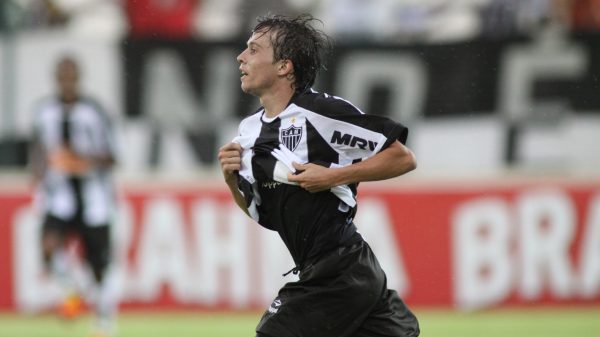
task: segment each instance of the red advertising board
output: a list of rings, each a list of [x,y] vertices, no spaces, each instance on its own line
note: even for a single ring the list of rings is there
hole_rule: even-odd
[[[508,184],[471,183],[467,186],[412,185],[407,187],[364,184],[359,195],[359,209],[356,220],[359,230],[374,249],[388,276],[389,286],[396,289],[410,305],[439,306],[473,309],[507,305],[600,305],[600,183],[579,184],[559,182],[515,182]],[[115,251],[115,267],[112,272],[121,289],[124,307],[163,309],[175,308],[226,309],[259,309],[271,302],[281,284],[293,280],[293,276],[280,276],[294,265],[276,234],[254,224],[236,207],[225,189],[197,187],[188,188],[132,189],[124,192],[114,225]],[[26,192],[0,193],[0,310],[40,310],[57,301],[56,284],[41,276],[38,241],[40,216]]]

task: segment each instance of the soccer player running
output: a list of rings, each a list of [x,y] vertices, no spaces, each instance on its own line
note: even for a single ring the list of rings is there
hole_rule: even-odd
[[[92,335],[100,337],[108,336],[113,333],[117,304],[117,290],[112,278],[107,277],[111,254],[109,225],[114,209],[114,194],[111,171],[115,161],[115,148],[112,128],[106,114],[94,100],[80,95],[78,86],[80,74],[78,63],[72,57],[62,57],[57,65],[55,74],[59,94],[42,100],[35,112],[32,163],[35,184],[39,187],[45,215],[42,226],[41,242],[44,265],[48,273],[59,280],[65,291],[65,298],[59,312],[66,318],[74,318],[80,314],[85,300],[93,301],[96,321]],[[94,287],[85,289],[75,276],[66,251],[66,235],[75,234],[80,240],[95,283]]]
[[[321,54],[329,45],[327,36],[312,25],[316,20],[307,14],[296,17],[270,16],[259,18],[245,49],[237,58],[240,65],[242,91],[259,97],[262,107],[240,123],[238,136],[220,149],[218,156],[224,178],[238,206],[262,226],[277,231],[289,250],[296,265],[290,272],[299,274],[299,281],[285,284],[256,327],[257,337],[350,337],[419,336],[418,321],[394,291],[387,289],[386,277],[371,249],[358,232],[353,222],[356,209],[356,195],[358,182],[381,180],[399,176],[416,168],[414,154],[404,145],[408,132],[407,128],[384,117],[366,115],[344,99],[313,91],[311,87],[322,64]]]

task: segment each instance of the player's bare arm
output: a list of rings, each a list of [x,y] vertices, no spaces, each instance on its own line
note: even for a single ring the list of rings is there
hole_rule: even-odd
[[[225,180],[236,203],[244,212],[248,214],[248,212],[244,198],[237,186],[237,177],[236,172],[241,169],[241,160],[242,148],[240,144],[232,142],[222,146],[219,150],[218,157],[221,168],[221,170]]]
[[[34,187],[38,185],[42,181],[45,170],[47,165],[46,160],[47,155],[46,154],[43,146],[41,143],[38,135],[34,135],[31,145],[30,158],[32,177],[31,185]]]
[[[302,187],[310,192],[317,192],[324,191],[336,186],[359,182],[383,180],[402,175],[415,169],[417,164],[415,156],[412,151],[398,141],[396,141],[387,148],[373,156],[365,160],[349,166],[338,168],[328,168],[318,165],[309,163],[305,164],[294,163],[294,167],[301,173],[288,175],[288,180],[292,182],[297,182]]]

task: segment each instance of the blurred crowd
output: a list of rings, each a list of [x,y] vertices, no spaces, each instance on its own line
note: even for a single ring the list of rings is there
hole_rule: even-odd
[[[550,25],[573,31],[596,31],[600,29],[600,0],[2,0],[0,4],[0,31],[5,32],[32,31],[42,29],[65,29],[77,34],[84,34],[112,38],[135,35],[145,35],[174,38],[191,36],[202,39],[223,40],[246,36],[251,25],[257,16],[267,13],[297,14],[301,12],[308,12],[324,21],[324,30],[339,40],[385,42],[423,42],[456,41],[478,38],[500,38],[518,35],[531,35]]]

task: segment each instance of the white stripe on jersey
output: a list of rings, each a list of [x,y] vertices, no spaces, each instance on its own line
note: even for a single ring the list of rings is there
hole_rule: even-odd
[[[343,101],[350,105],[355,109],[362,114],[365,114],[362,110],[355,106],[354,104],[347,100],[341,97],[337,96],[330,95],[326,93],[324,93],[322,94],[326,97],[329,97]]]
[[[303,116],[304,121],[308,120],[312,124],[323,139],[329,142],[329,146],[337,152],[340,156],[340,162],[338,164],[344,166],[349,165],[354,160],[367,158],[377,153],[385,143],[387,139],[384,135],[350,123],[330,118],[314,112],[292,104],[289,108],[291,113],[285,114],[287,109],[281,114],[281,118],[292,118],[297,114]],[[343,142],[338,144],[339,139],[335,138],[337,132],[343,137],[349,134],[350,144]],[[354,139],[360,139],[366,141],[364,148],[357,146],[351,146]],[[331,141],[335,139],[336,143]],[[345,162],[350,160],[350,163]]]

